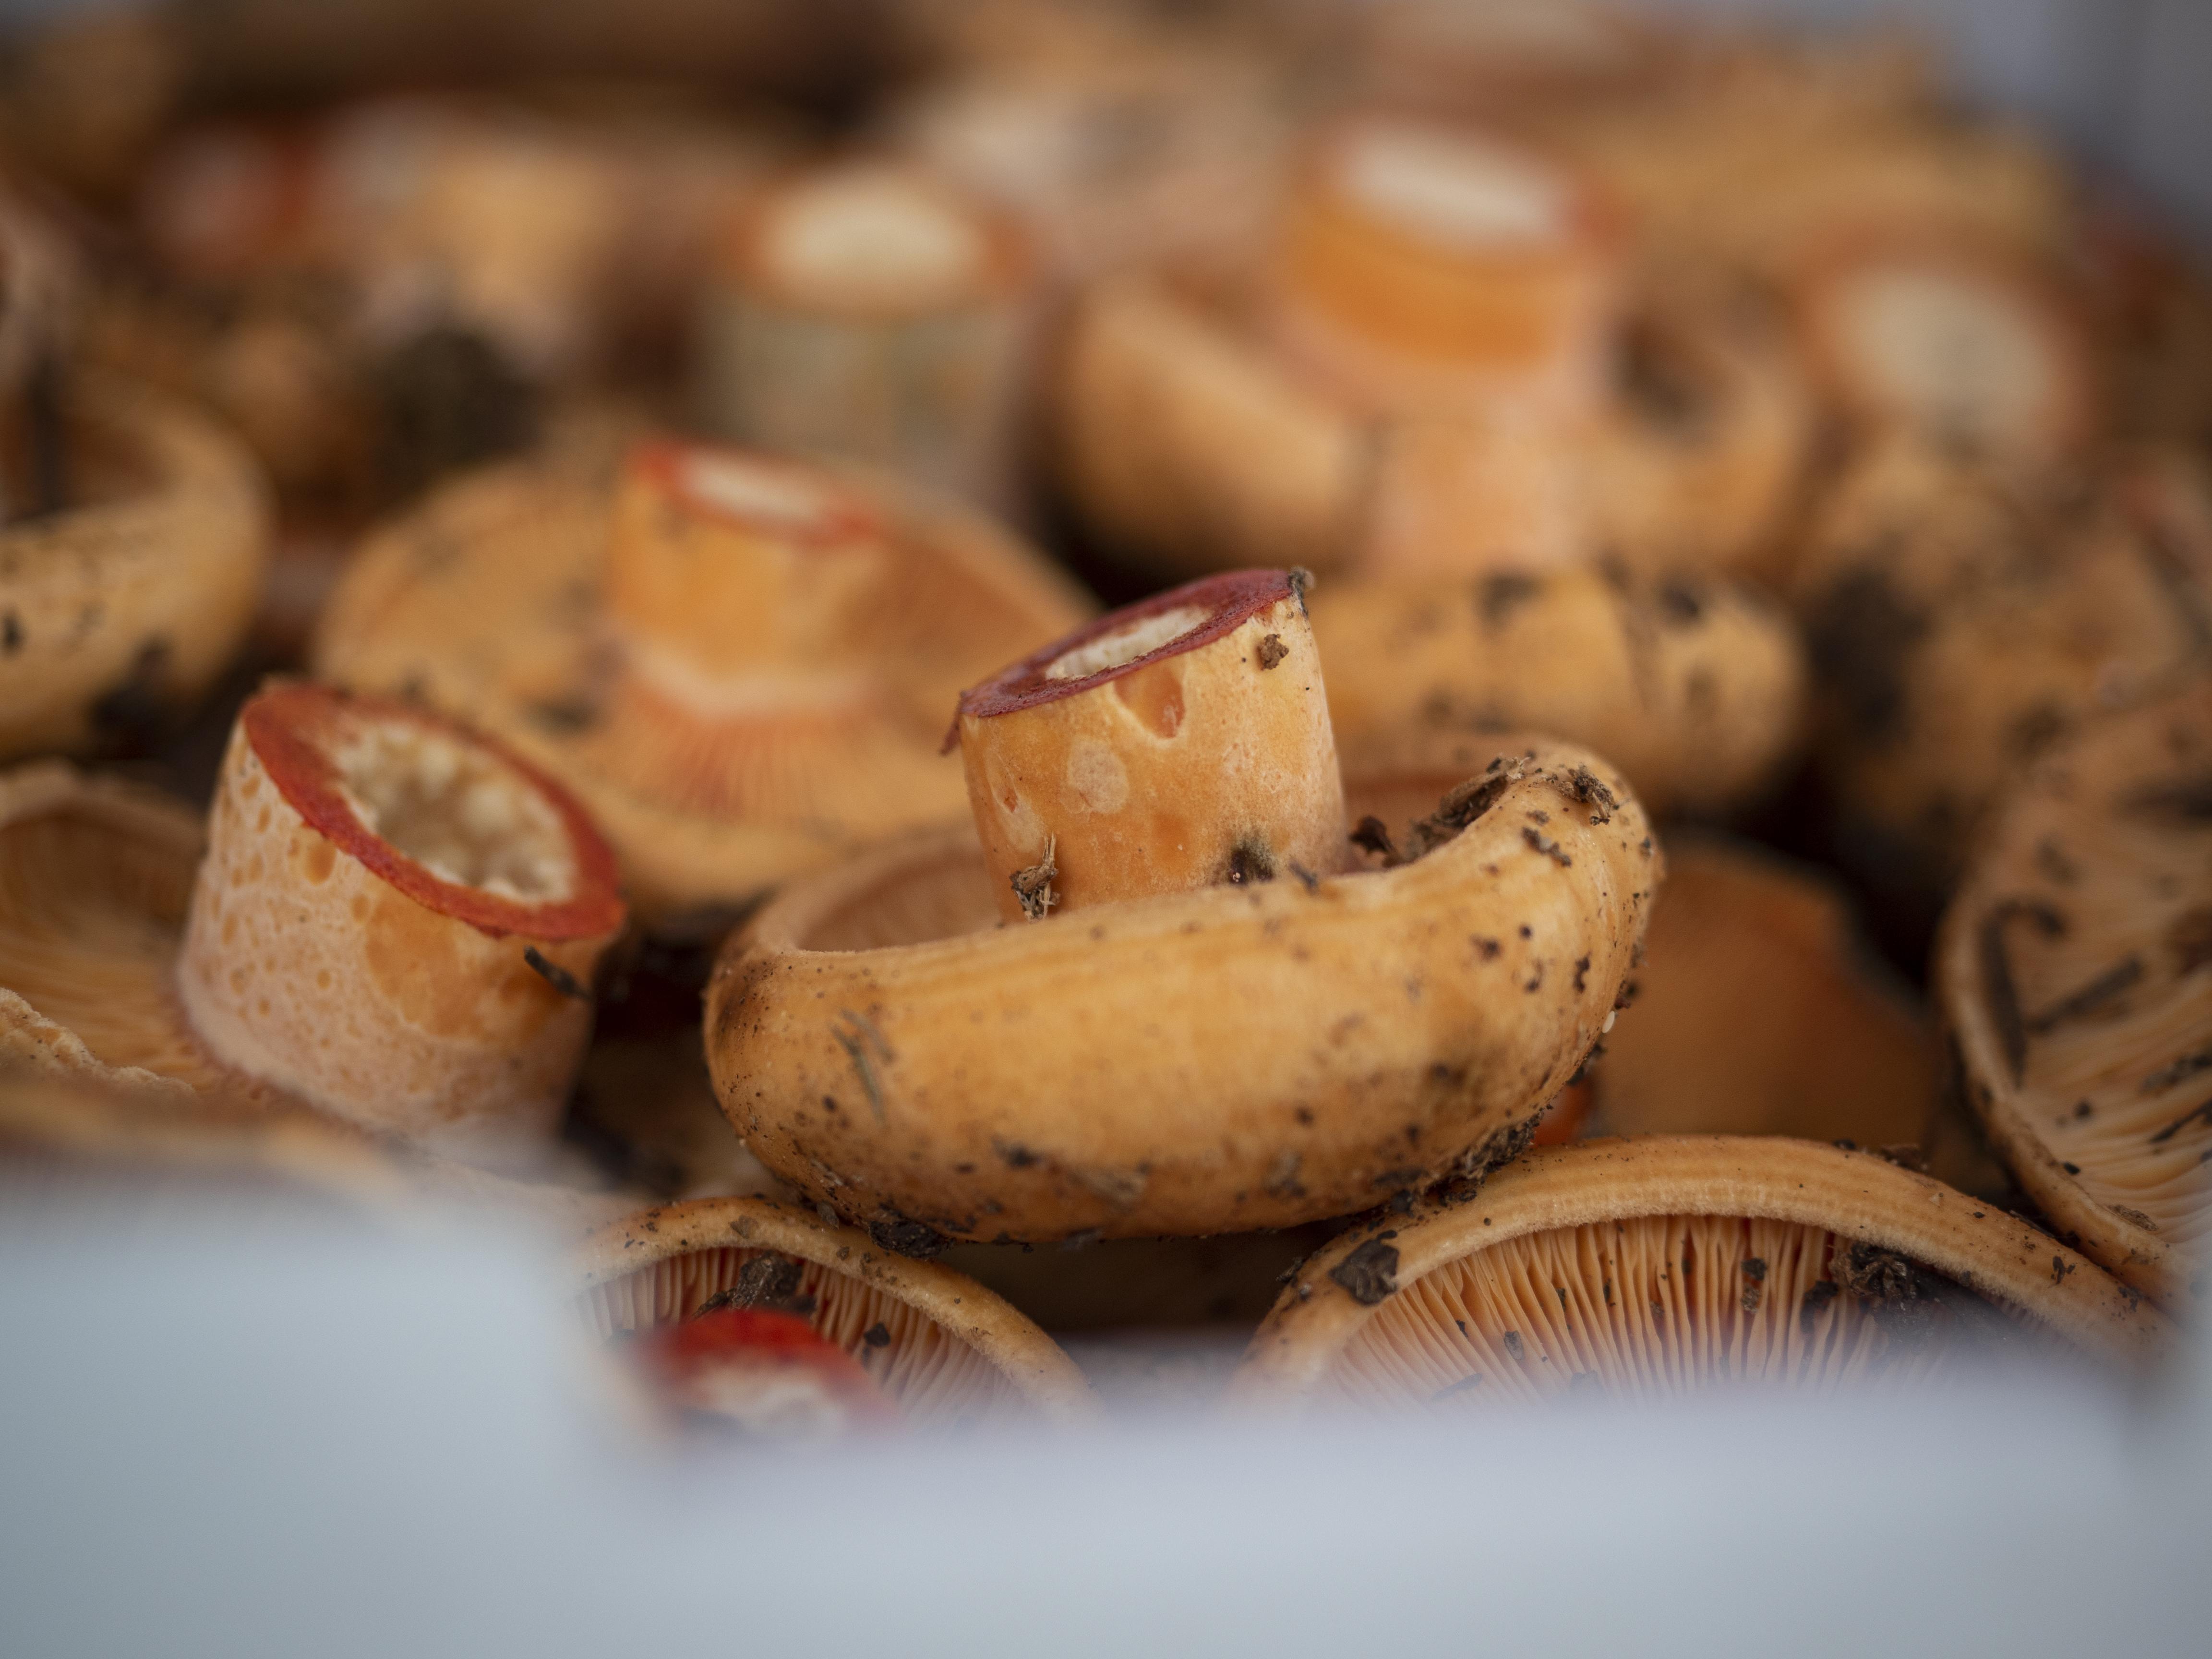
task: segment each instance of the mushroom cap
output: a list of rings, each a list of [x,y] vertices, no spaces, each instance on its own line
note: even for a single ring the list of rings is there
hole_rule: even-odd
[[[635,672],[609,631],[605,593],[612,480],[601,463],[503,466],[456,482],[368,541],[327,607],[313,656],[319,674],[354,688],[410,692],[496,735],[580,794],[620,854],[634,902],[648,914],[749,898],[775,882],[908,828],[965,817],[965,786],[958,766],[935,755],[945,712],[959,689],[1042,636],[1064,632],[1084,614],[1081,602],[1031,551],[977,515],[842,468],[811,469],[829,490],[851,493],[893,528],[896,558],[855,623],[854,654],[872,665],[867,696],[836,708],[780,708],[775,702],[672,696],[663,682]]]
[[[205,834],[197,814],[169,796],[119,779],[85,775],[63,763],[37,763],[0,774],[0,1052],[70,1076],[151,1087],[167,1079],[170,1091],[210,1093],[226,1087],[230,1076],[193,1033],[175,994],[173,972]]]
[[[1075,915],[994,930],[996,903],[979,849],[967,833],[915,839],[788,885],[726,949],[708,994],[707,1050],[725,1112],[757,1156],[803,1193],[915,1254],[957,1238],[1039,1240],[1243,1231],[1341,1214],[1447,1174],[1480,1170],[1557,1094],[1601,1032],[1635,949],[1662,864],[1641,809],[1613,770],[1589,752],[1546,740],[1504,738],[1411,840],[1418,856],[1396,866],[1102,904]]]
[[[1999,1156],[2063,1238],[2179,1316],[2198,1306],[2207,1287],[2205,1236],[2212,1228],[2212,678],[2200,674],[2168,696],[2083,726],[2027,771],[1993,812],[1943,922],[1932,965],[1936,988],[1963,1068],[1966,1092]]]
[[[73,505],[0,528],[0,758],[92,748],[200,696],[228,664],[251,620],[269,550],[270,522],[264,485],[237,441],[163,393],[101,374],[72,374],[63,409]]]
[[[1292,374],[1263,340],[1224,321],[1156,277],[1130,276],[1102,282],[1076,300],[1049,380],[1055,467],[1087,520],[1132,557],[1184,576],[1246,563],[1290,562],[1326,571],[1347,559],[1361,522],[1371,433],[1332,395]]]
[[[1865,846],[1895,849],[1907,887],[1948,885],[1979,817],[2007,776],[2087,714],[2142,701],[2203,661],[2212,636],[2212,494],[2201,465],[2160,453],[2126,458],[2090,481],[1960,457],[1903,436],[1863,454],[1828,495],[1802,552],[1792,588],[1821,692],[1817,753],[1829,787]]]
[[[2059,293],[2019,253],[1968,236],[1923,234],[1859,234],[1809,259],[1791,295],[1806,359],[1828,404],[1847,425],[1864,431],[1904,428],[1978,450],[2045,461],[2080,449],[2100,423],[2099,373],[2085,325]]]
[[[1939,1085],[1938,1050],[1927,1021],[1855,932],[1845,897],[1833,882],[1753,847],[1714,836],[1668,835],[1668,875],[1659,896],[1632,995],[1591,1069],[1597,1121],[1613,1135],[1656,1133],[1781,1133],[1879,1148],[1928,1144]]]
[[[1728,1381],[1763,1381],[1826,1389],[1850,1380],[1917,1379],[1937,1373],[1969,1344],[2054,1346],[2116,1370],[2142,1368],[2168,1348],[2172,1328],[2141,1296],[2040,1231],[1993,1206],[1869,1154],[1781,1138],[1649,1136],[1528,1152],[1462,1201],[1430,1200],[1355,1227],[1304,1263],[1253,1340],[1230,1394],[1243,1403],[1328,1399],[1400,1408],[1448,1396],[1543,1398],[1590,1376],[1607,1392],[1670,1394]]]
[[[1614,395],[1589,434],[1578,470],[1587,481],[1590,538],[1637,570],[1764,571],[1800,498],[1816,434],[1813,394],[1784,332],[1753,313],[1744,295],[1668,295],[1640,300],[1616,346]]]
[[[980,1417],[1034,1416],[1060,1423],[1085,1422],[1097,1414],[1097,1403],[1082,1373],[1048,1336],[994,1292],[948,1268],[896,1255],[856,1230],[818,1222],[803,1212],[761,1197],[702,1200],[639,1212],[595,1233],[579,1249],[580,1313],[599,1336],[659,1328],[690,1318],[708,1298],[733,1291],[735,1304],[804,1315],[822,1336],[855,1359],[915,1427],[948,1430]]]
[[[1571,570],[1406,581],[1338,580],[1318,586],[1311,599],[1312,622],[1326,668],[1336,738],[1349,776],[1376,775],[1486,744],[1484,730],[1520,725],[1595,746],[1617,763],[1651,811],[1719,808],[1742,800],[1771,779],[1796,743],[1806,689],[1806,667],[1796,635],[1773,605],[1747,588],[1685,576],[1656,582],[1610,571]]]

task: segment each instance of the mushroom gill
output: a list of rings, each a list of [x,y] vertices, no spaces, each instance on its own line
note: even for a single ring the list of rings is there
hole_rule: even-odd
[[[1095,1412],[1095,1401],[1079,1370],[1045,1334],[994,1293],[951,1269],[895,1255],[855,1230],[828,1225],[766,1198],[701,1200],[636,1214],[592,1236],[579,1254],[584,1284],[578,1306],[586,1323],[604,1340],[621,1333],[655,1330],[693,1319],[706,1307],[756,1309],[803,1316],[829,1342],[853,1358],[890,1400],[909,1427],[942,1432],[981,1421],[1040,1419],[1064,1423],[1084,1420]]]
[[[203,827],[189,808],[155,791],[115,779],[87,776],[60,763],[40,763],[0,775],[0,1051],[32,1058],[46,1066],[94,1076],[133,1067],[202,1090],[215,1088],[227,1073],[191,1033],[174,992],[173,973],[204,841]]]
[[[1501,1170],[1471,1199],[1428,1203],[1352,1230],[1302,1266],[1253,1340],[1231,1393],[1244,1401],[1333,1401],[1370,1410],[1541,1399],[1583,1387],[1620,1395],[1670,1395],[1736,1382],[1828,1391],[1850,1386],[1911,1387],[1990,1360],[2075,1358],[2124,1371],[2157,1355],[2170,1328],[2142,1297],[2042,1233],[2001,1211],[1868,1154],[1777,1138],[1650,1137],[1535,1152]]]
[[[1932,972],[1959,1053],[1969,1100],[2004,1163],[2067,1241],[2163,1305],[2180,1311],[2204,1294],[2207,1234],[2212,1234],[2212,678],[2200,675],[2170,696],[2083,726],[2025,775],[1997,810],[1942,926]]]

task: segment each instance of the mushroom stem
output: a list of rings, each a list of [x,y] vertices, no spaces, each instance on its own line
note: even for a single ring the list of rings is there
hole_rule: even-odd
[[[1119,611],[1048,647],[962,695],[955,723],[974,811],[1002,915],[1017,921],[1131,897],[1334,873],[1348,866],[1341,783],[1301,573],[1249,570],[1207,578]]]
[[[720,281],[708,290],[701,315],[699,403],[708,423],[727,436],[780,448],[851,456],[981,500],[1001,498],[1012,485],[1010,441],[1027,330],[1024,289],[1027,260],[1014,226],[929,175],[881,162],[855,161],[802,171],[765,193],[738,227]]]
[[[629,655],[654,678],[678,682],[726,681],[737,675],[775,674],[781,683],[854,655],[858,617],[884,576],[890,552],[887,531],[866,502],[813,469],[735,449],[669,441],[641,444],[628,458],[617,497],[608,550],[608,603],[617,634]]]
[[[1587,190],[1561,166],[1521,147],[1445,125],[1375,118],[1348,124],[1322,145],[1293,198],[1285,238],[1279,325],[1291,352],[1366,408],[1401,414],[1457,412],[1504,398],[1565,416],[1585,415],[1601,399],[1604,357],[1618,295],[1610,241]]]
[[[191,902],[177,984],[199,1036],[223,1062],[354,1122],[466,1151],[551,1130],[591,1031],[590,986],[599,958],[623,922],[612,854],[577,806],[556,785],[483,740],[419,710],[301,684],[276,684],[249,701],[233,732]]]

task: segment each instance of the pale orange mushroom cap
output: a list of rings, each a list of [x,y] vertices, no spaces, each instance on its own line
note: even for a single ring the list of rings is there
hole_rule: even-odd
[[[666,441],[636,445],[619,465],[546,463],[493,469],[452,484],[364,546],[325,610],[314,656],[318,672],[349,686],[411,695],[487,729],[578,793],[617,849],[635,902],[650,915],[749,900],[771,884],[900,830],[959,818],[964,794],[957,769],[936,754],[946,702],[979,672],[1038,637],[1072,626],[1085,608],[1037,556],[980,517],[889,482],[836,467],[714,444]]]

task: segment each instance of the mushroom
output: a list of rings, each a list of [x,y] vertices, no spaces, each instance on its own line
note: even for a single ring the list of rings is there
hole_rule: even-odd
[[[1318,658],[1304,600],[1304,574],[1263,570],[1207,578],[1122,609],[1031,655],[961,695],[955,721],[971,803],[1003,916],[1012,921],[1154,894],[1337,872],[1348,863],[1342,791]]]
[[[1376,115],[1351,120],[1322,135],[1299,173],[1288,211],[1272,326],[1293,359],[1361,409],[1446,417],[1504,401],[1575,416],[1595,408],[1605,383],[1604,355],[1620,298],[1612,237],[1601,207],[1572,172],[1523,144],[1452,125]]]
[[[1817,757],[1843,823],[1837,838],[1845,856],[1883,892],[1910,904],[1948,885],[1981,813],[2006,776],[2088,714],[2140,702],[2203,661],[2212,638],[2212,492],[2200,463],[2172,453],[2128,458],[2087,482],[2063,471],[2030,475],[1997,461],[1975,461],[1900,435],[1854,463],[1820,508],[1793,580],[1820,697]]]
[[[65,1077],[158,1089],[179,1102],[222,1089],[227,1074],[192,1033],[176,1000],[173,972],[204,837],[198,817],[180,803],[140,784],[81,774],[64,763],[46,761],[0,773],[0,1056]]]
[[[1613,769],[1580,748],[1501,737],[1395,844],[1366,832],[1387,866],[1343,872],[1283,866],[1196,890],[1102,902],[994,929],[1005,884],[968,833],[917,837],[788,884],[726,949],[708,992],[708,1055],[725,1111],[757,1157],[811,1200],[863,1223],[886,1247],[926,1255],[951,1238],[1036,1240],[1211,1232],[1280,1226],[1350,1212],[1397,1190],[1479,1170],[1526,1133],[1601,1032],[1639,937],[1662,864],[1641,808]],[[1187,782],[1154,773],[1155,811],[1214,799],[1210,746]]]
[[[136,735],[200,696],[228,662],[252,617],[270,532],[263,483],[236,442],[191,410],[149,389],[94,373],[71,374],[46,457],[55,469],[34,491],[15,477],[3,489],[10,501],[59,495],[0,530],[0,758],[92,749]]]
[[[1671,1395],[1741,1381],[1812,1389],[1924,1383],[1983,1357],[2066,1354],[2125,1374],[2145,1368],[2170,1346],[2171,1327],[2130,1288],[2023,1221],[1873,1155],[1781,1138],[1657,1137],[1599,1141],[1527,1154],[1461,1200],[1431,1200],[1354,1227],[1301,1266],[1252,1340],[1228,1395],[1239,1406],[1335,1403],[1371,1410],[1540,1401],[1584,1386],[1614,1395]]]
[[[2080,451],[2100,424],[2098,368],[2084,325],[2049,284],[2019,255],[1967,238],[1863,236],[1810,260],[1792,294],[1806,356],[1824,395],[1848,428],[1863,433],[1901,427],[1943,442],[2037,464]]]
[[[249,702],[232,737],[204,860],[200,824],[188,811],[152,793],[47,763],[0,776],[0,1050],[76,1075],[170,1089],[179,1101],[229,1094],[275,1106],[303,1105],[438,1149],[505,1156],[552,1127],[590,1030],[589,987],[596,958],[623,920],[610,853],[566,795],[525,764],[422,710],[343,698],[320,687],[279,684]]]
[[[2212,679],[2200,673],[2166,696],[2082,726],[2036,762],[1994,810],[1942,925],[1931,975],[1959,1055],[1967,1098],[1999,1156],[2062,1237],[2179,1316],[2196,1309],[2206,1289],[2204,1239],[2212,1204]]]
[[[989,1290],[942,1266],[905,1260],[853,1229],[825,1224],[766,1198],[701,1200],[641,1212],[593,1234],[580,1248],[579,1313],[598,1337],[660,1332],[726,1307],[801,1317],[836,1351],[853,1358],[910,1428],[942,1431],[1002,1417],[1075,1424],[1095,1417],[1097,1403],[1079,1370],[1043,1332]]]
[[[698,329],[698,403],[708,427],[727,438],[766,447],[851,457],[978,501],[1005,502],[1013,490],[1012,423],[1025,366],[1027,252],[1014,222],[915,167],[854,160],[800,169],[763,191],[735,226],[719,276],[703,292]]]
[[[1254,330],[1239,329],[1164,281],[1132,276],[1098,284],[1075,305],[1048,388],[1054,405],[1054,468],[1087,521],[1123,552],[1153,567],[1186,574],[1273,558],[1328,570],[1349,560],[1367,513],[1361,498],[1374,434],[1327,392],[1295,377]]]
[[[1586,480],[1589,535],[1632,568],[1659,574],[1679,571],[1766,573],[1798,501],[1814,437],[1814,403],[1790,343],[1745,295],[1692,291],[1640,295],[1613,352],[1614,393],[1586,438],[1577,471]]]
[[[595,965],[624,922],[613,855],[573,798],[520,758],[422,708],[283,682],[263,690],[241,710],[225,757],[178,969],[177,991],[196,1032],[222,1062],[343,1119],[427,1143],[542,1139],[554,1128],[589,1036]]]
[[[458,482],[369,539],[326,608],[313,657],[319,673],[343,684],[419,696],[493,732],[580,794],[619,851],[634,901],[651,916],[750,899],[772,883],[902,830],[959,817],[963,791],[957,769],[935,757],[945,706],[960,687],[1042,633],[1073,625],[1083,606],[1036,555],[984,520],[884,481],[713,445],[653,441],[635,447],[614,478],[582,464],[509,466]]]
[[[1464,581],[1333,581],[1312,596],[1313,627],[1328,668],[1331,716],[1349,774],[1363,776],[1483,747],[1483,729],[1523,725],[1595,746],[1617,763],[1651,811],[1716,810],[1742,801],[1771,781],[1794,746],[1806,691],[1806,668],[1796,637],[1775,608],[1747,588],[1682,576],[1655,581],[1612,571],[1571,570],[1538,574],[1504,571]]]
[[[1591,1067],[1595,1118],[1607,1133],[1781,1133],[1892,1150],[1902,1158],[1929,1144],[1938,1090],[1937,1051],[1929,1027],[1901,986],[1874,960],[1834,884],[1754,847],[1712,836],[1668,836],[1668,872],[1631,989],[1633,996]]]

